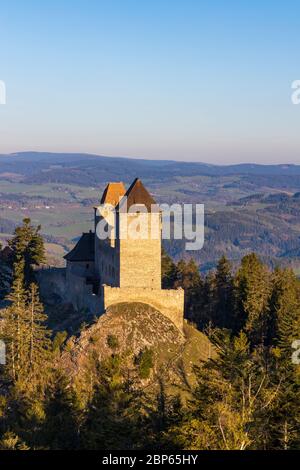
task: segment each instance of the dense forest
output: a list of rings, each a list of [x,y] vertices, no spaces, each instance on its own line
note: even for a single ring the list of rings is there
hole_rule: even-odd
[[[163,284],[165,288],[184,287],[186,296],[185,313],[186,319],[207,335],[215,352],[208,361],[194,365],[196,383],[187,396],[179,392],[170,394],[162,376],[157,376],[156,393],[149,395],[147,387],[141,386],[134,376],[147,378],[153,360],[150,350],[137,358],[118,353],[118,339],[111,334],[107,339],[112,354],[106,360],[95,364],[97,372],[88,401],[73,384],[65,371],[58,366],[60,357],[67,345],[64,332],[52,333],[49,327],[45,310],[40,298],[34,270],[44,262],[45,250],[39,227],[33,227],[29,219],[25,219],[23,225],[15,229],[14,235],[9,244],[9,257],[1,258],[0,280],[1,294],[6,300],[0,312],[0,336],[6,347],[6,364],[0,365],[0,449],[22,450],[33,449],[150,449],[163,450],[198,449],[202,450],[300,449],[300,367],[292,359],[294,341],[300,339],[300,282],[291,270],[277,267],[271,271],[255,254],[246,254],[238,268],[233,269],[225,256],[220,259],[217,268],[204,277],[199,274],[199,268],[193,260],[174,263],[168,255],[163,254]],[[3,266],[11,273],[10,279]]]

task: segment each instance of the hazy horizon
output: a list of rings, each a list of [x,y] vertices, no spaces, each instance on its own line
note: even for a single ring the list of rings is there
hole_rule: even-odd
[[[0,80],[5,82],[7,95],[6,105],[0,105],[0,154],[27,151],[39,151],[100,154],[108,156],[199,162],[222,165],[242,163],[273,164],[300,164],[300,107],[291,103],[291,83],[300,78],[300,70],[297,62],[300,24],[300,6],[289,0],[283,3],[266,0],[247,3],[236,0],[207,2],[192,0],[167,2],[155,0],[151,3],[132,0],[107,2],[92,0],[87,3],[82,0],[60,2],[47,0],[43,2],[14,0],[1,6],[0,42],[4,45],[0,51]]]
[[[215,166],[247,165],[263,165],[290,166],[296,166],[300,165],[300,163],[287,162],[283,162],[274,163],[270,162],[266,163],[252,161],[236,162],[224,162],[222,163],[201,161],[195,160],[182,159],[178,158],[147,158],[143,156],[119,155],[110,155],[101,153],[97,154],[96,153],[59,151],[54,152],[45,150],[36,151],[31,149],[32,150],[18,151],[6,153],[0,153],[0,157],[15,156],[28,153],[47,154],[60,155],[58,154],[69,155],[82,155],[98,157],[121,159],[143,160],[150,161],[172,161],[180,163],[194,163],[205,164]]]

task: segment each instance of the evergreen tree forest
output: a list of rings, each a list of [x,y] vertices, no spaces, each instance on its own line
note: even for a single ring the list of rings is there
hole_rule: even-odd
[[[235,272],[225,257],[221,258],[216,269],[203,277],[194,261],[181,261],[176,264],[163,252],[163,288],[182,287],[185,291],[185,318],[208,336],[216,353],[208,361],[194,365],[196,382],[187,397],[178,391],[170,393],[163,377],[157,377],[156,393],[149,395],[147,386],[143,387],[137,380],[138,376],[147,381],[153,362],[152,352],[147,350],[134,359],[129,352],[125,354],[118,353],[118,339],[112,334],[106,339],[111,351],[111,356],[101,362],[95,360],[95,372],[90,392],[83,395],[59,365],[59,358],[68,344],[63,332],[54,333],[49,329],[47,315],[39,296],[39,288],[34,275],[35,269],[44,261],[44,249],[42,237],[27,218],[10,241],[12,278],[5,305],[0,311],[0,338],[6,348],[6,363],[0,366],[0,450],[90,449],[113,450],[287,450],[300,448],[300,369],[293,346],[300,337],[300,282],[291,270],[277,268],[272,271],[263,264],[256,254],[247,254]]]

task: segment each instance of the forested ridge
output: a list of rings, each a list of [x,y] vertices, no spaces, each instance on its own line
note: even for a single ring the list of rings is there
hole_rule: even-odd
[[[171,204],[205,204],[205,244],[202,250],[192,253],[203,274],[215,268],[220,257],[225,254],[236,268],[246,254],[256,252],[265,263],[274,268],[278,264],[292,267],[296,273],[300,272],[298,251],[300,234],[299,217],[300,165],[256,165],[250,164],[219,166],[196,162],[156,161],[125,158],[117,158],[80,154],[64,154],[29,152],[22,152],[17,154],[0,156],[0,242],[8,239],[24,217],[30,217],[42,224],[48,262],[51,265],[62,265],[62,256],[72,248],[82,232],[93,228],[93,212],[90,207],[98,204],[101,193],[109,181],[124,181],[125,185],[138,175],[143,181],[157,202]],[[165,249],[177,262],[183,258],[187,259],[190,253],[185,252],[185,240],[165,240]]]
[[[209,360],[193,364],[196,381],[187,394],[183,394],[179,387],[171,392],[163,376],[153,376],[153,350],[144,350],[137,354],[119,352],[118,338],[112,331],[106,340],[111,353],[104,361],[93,358],[95,374],[91,378],[91,392],[87,398],[60,365],[60,358],[69,346],[67,334],[63,332],[54,333],[50,330],[46,311],[40,299],[34,271],[44,260],[45,253],[40,227],[33,227],[29,219],[25,219],[23,225],[17,228],[10,242],[10,255],[0,264],[11,270],[11,279],[7,279],[7,271],[0,269],[1,296],[7,298],[1,310],[0,335],[6,346],[6,365],[0,365],[0,449],[155,449],[159,450],[202,449],[208,450],[219,449],[300,449],[300,384],[299,365],[292,362],[293,342],[300,339],[300,282],[291,270],[277,267],[271,270],[254,254],[247,254],[235,270],[225,257],[221,257],[215,270],[204,276],[199,274],[199,268],[193,260],[174,263],[168,255],[163,254],[163,284],[165,288],[184,287],[186,296],[185,315],[187,320],[208,336],[216,353]],[[156,392],[149,394],[147,385],[149,377],[157,382]]]

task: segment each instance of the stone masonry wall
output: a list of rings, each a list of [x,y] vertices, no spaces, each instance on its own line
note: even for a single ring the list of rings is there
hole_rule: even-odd
[[[152,306],[158,310],[175,324],[180,331],[183,327],[184,297],[184,289],[170,290],[139,288],[116,288],[108,286],[103,286],[104,300],[104,308],[106,309],[111,305],[123,302],[140,302]]]
[[[41,295],[48,303],[58,304],[71,303],[76,310],[87,310],[97,316],[104,312],[103,299],[92,292],[92,286],[86,284],[85,278],[72,273],[69,269],[68,273],[65,268],[51,268],[47,269],[41,269],[36,271],[37,278]]]
[[[66,300],[72,303],[76,310],[86,310],[97,315],[101,314],[103,311],[103,299],[97,295],[93,294],[93,289],[92,285],[87,285],[84,277],[79,277],[69,272],[66,285]]]
[[[155,213],[153,214],[144,214],[140,216],[133,214],[120,214],[120,226],[128,226],[127,236],[116,241],[120,256],[120,287],[123,288],[133,287],[153,289],[161,289],[161,227],[160,214]],[[142,240],[133,238],[135,235],[134,229],[130,234],[130,230],[138,220],[142,222],[136,224],[140,227]]]

